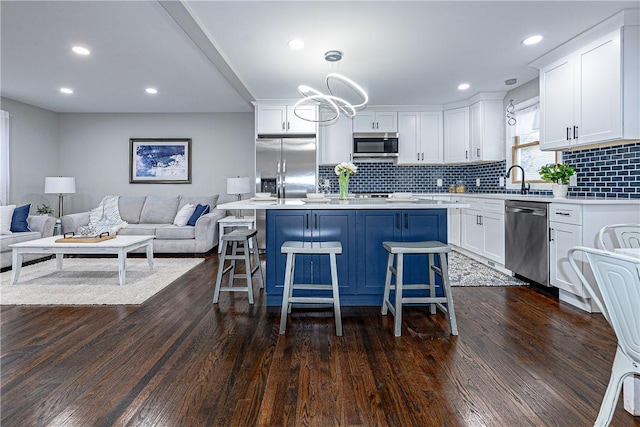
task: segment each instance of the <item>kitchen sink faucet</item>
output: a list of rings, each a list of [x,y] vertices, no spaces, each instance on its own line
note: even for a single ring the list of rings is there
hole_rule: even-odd
[[[505,178],[509,178],[511,170],[516,167],[520,169],[522,173],[521,187],[520,194],[526,195],[529,191],[530,189],[530,185],[528,182],[525,187],[525,172],[523,168],[519,165],[512,165],[507,171]]]

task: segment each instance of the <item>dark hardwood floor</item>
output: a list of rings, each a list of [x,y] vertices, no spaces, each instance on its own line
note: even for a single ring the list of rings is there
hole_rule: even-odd
[[[591,426],[595,420],[609,377],[616,344],[614,334],[601,315],[589,315],[526,287],[453,288],[460,336],[451,337],[443,314],[430,315],[422,307],[405,310],[402,338],[393,337],[391,316],[382,318],[378,308],[343,308],[344,337],[336,338],[331,310],[293,311],[285,337],[278,335],[279,312],[264,306],[264,293],[258,293],[254,307],[247,303],[246,295],[223,293],[219,306],[211,303],[218,257],[212,257],[141,306],[81,307],[1,307],[1,426],[249,426],[253,425],[376,426]],[[640,426],[640,420],[625,412],[620,398],[612,426]]]

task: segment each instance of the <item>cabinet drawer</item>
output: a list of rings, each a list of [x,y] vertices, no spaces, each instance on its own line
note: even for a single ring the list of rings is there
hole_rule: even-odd
[[[504,200],[483,200],[482,205],[482,211],[485,212],[490,212],[504,214],[505,210],[505,204]]]
[[[552,221],[569,224],[582,225],[582,207],[578,205],[561,204],[555,203],[551,203],[549,211],[549,221]]]
[[[462,203],[469,204],[468,210],[478,210],[478,211],[482,210],[482,206],[483,200],[478,198],[466,197],[462,197],[461,200]]]

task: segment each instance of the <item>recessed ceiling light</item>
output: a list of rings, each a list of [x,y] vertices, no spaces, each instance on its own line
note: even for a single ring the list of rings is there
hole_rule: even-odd
[[[63,87],[59,89],[61,93],[68,94],[72,94],[74,93],[72,89],[64,87]]]
[[[145,91],[149,94],[157,94],[157,89],[150,87],[148,88],[146,88]]]
[[[542,39],[543,37],[540,35],[534,35],[527,38],[522,41],[522,44],[527,45],[533,45],[539,43]]]
[[[466,90],[470,88],[470,84],[466,83],[463,83],[457,86],[458,90]]]
[[[90,50],[84,47],[79,46],[76,46],[72,47],[73,52],[74,52],[80,55],[88,55],[90,54]]]
[[[303,48],[304,46],[304,41],[300,39],[291,39],[293,40],[289,40],[288,45],[291,49],[295,50],[299,50]]]

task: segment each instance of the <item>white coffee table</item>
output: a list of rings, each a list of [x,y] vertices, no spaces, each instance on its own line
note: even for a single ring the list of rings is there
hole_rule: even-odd
[[[154,236],[117,236],[111,239],[93,243],[55,243],[56,240],[62,238],[60,235],[8,245],[12,250],[12,276],[11,285],[17,282],[22,264],[22,254],[56,254],[57,271],[62,269],[64,254],[118,254],[118,262],[119,284],[124,286],[126,275],[126,263],[127,253],[139,248],[146,247],[146,254],[150,269],[153,270],[153,244]]]

